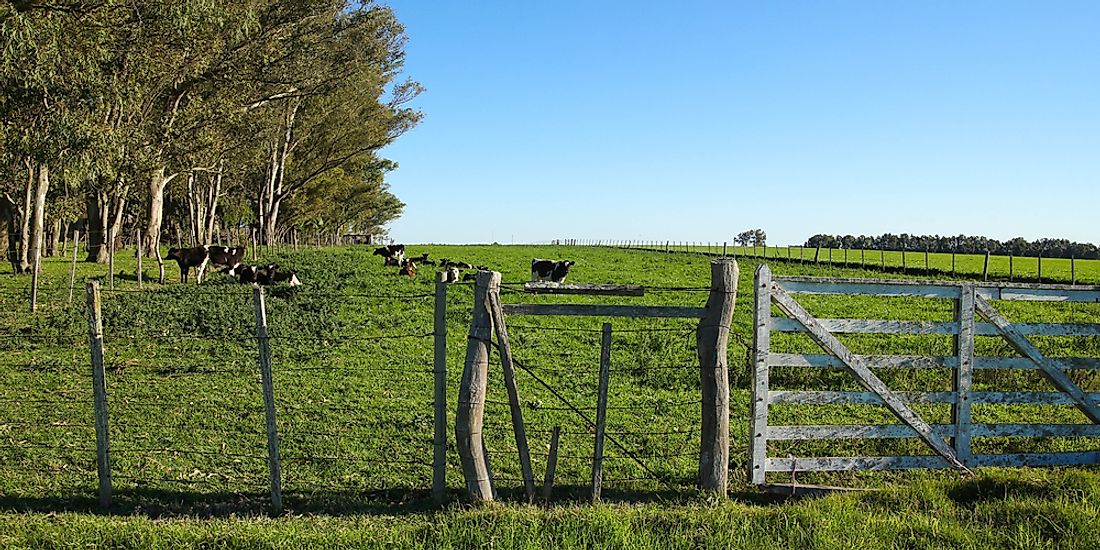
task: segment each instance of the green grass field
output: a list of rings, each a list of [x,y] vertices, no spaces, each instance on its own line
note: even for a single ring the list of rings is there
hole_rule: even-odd
[[[463,484],[453,443],[453,417],[473,296],[470,284],[451,285],[448,295],[449,507],[441,511],[431,505],[433,279],[426,269],[415,280],[399,277],[365,247],[271,251],[265,258],[296,270],[306,286],[271,289],[267,297],[287,515],[268,519],[266,447],[250,289],[212,275],[204,285],[179,285],[175,264],[167,265],[169,285],[149,284],[156,265],[146,260],[145,291],[137,291],[132,257],[118,257],[114,290],[102,290],[115,498],[110,514],[97,512],[95,458],[83,279],[104,276],[105,266],[80,263],[74,305],[68,307],[68,263],[60,258],[45,261],[38,314],[28,313],[29,278],[0,274],[0,513],[0,546],[232,546],[625,547],[1093,547],[1100,541],[1100,476],[1095,468],[987,469],[967,480],[947,471],[877,472],[800,475],[798,480],[877,490],[790,503],[759,495],[746,484],[749,376],[745,343],[751,340],[751,288],[756,259],[741,258],[740,295],[730,347],[732,499],[719,503],[694,491],[698,446],[698,383],[692,321],[615,319],[607,432],[626,450],[608,442],[603,505],[586,505],[593,445],[590,428],[555,393],[590,415],[595,406],[601,319],[514,317],[509,322],[536,475],[541,479],[551,427],[563,427],[554,506],[548,509],[518,505],[522,487],[498,360],[491,365],[485,434],[502,504],[471,507],[463,503]],[[595,247],[424,245],[408,248],[502,271],[505,302],[606,302],[700,306],[706,301],[710,258],[697,254],[673,254]],[[577,260],[570,282],[644,284],[649,291],[642,299],[528,296],[518,291],[533,256]],[[935,320],[950,319],[950,302],[926,299],[894,300],[806,297],[808,309],[821,316]],[[771,456],[900,453],[926,453],[913,440],[777,443]],[[892,420],[877,407],[790,408],[774,412],[777,422],[835,424]],[[1100,304],[1004,305],[1012,321],[1098,322]],[[858,353],[943,353],[951,342],[945,337],[845,337]],[[1070,407],[986,407],[974,413],[990,422],[1081,422],[1082,415]],[[1097,450],[1096,442],[1084,438],[992,439],[982,443],[991,452]],[[773,375],[775,389],[856,387],[845,373],[791,370]],[[1100,338],[1047,338],[1035,342],[1050,355],[1100,357]],[[1009,392],[1044,387],[1032,372],[984,372],[975,385]],[[778,261],[777,275],[883,277],[875,271]],[[903,372],[882,374],[897,389],[948,390],[946,374]],[[810,342],[793,336],[774,341],[776,350],[812,352]],[[1086,391],[1099,391],[1094,371],[1072,373]],[[1007,354],[1007,347],[991,339],[980,342],[982,353]],[[946,406],[929,406],[920,413],[942,421]]]

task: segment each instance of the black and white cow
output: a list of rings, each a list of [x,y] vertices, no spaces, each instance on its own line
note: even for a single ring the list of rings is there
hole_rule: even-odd
[[[264,266],[256,266],[240,264],[222,271],[232,277],[236,277],[239,283],[252,283],[260,285],[269,285],[281,282],[287,282],[289,286],[298,286],[302,284],[294,272],[282,269],[276,264],[271,264]]]
[[[562,283],[575,262],[571,261],[559,261],[540,259],[532,259],[531,266],[531,281],[550,281],[556,283]]]
[[[445,258],[440,259],[440,266],[444,268],[456,268],[462,270],[468,269],[472,269],[474,267],[472,265],[466,262],[452,260]]]
[[[383,256],[385,265],[399,265],[404,258],[405,252],[405,246],[402,244],[395,244],[376,248],[372,254]]]
[[[171,247],[168,252],[167,258],[177,261],[181,274],[181,282],[187,283],[190,267],[197,267],[197,283],[201,283],[206,266],[210,263],[227,267],[231,269],[239,265],[245,254],[245,247],[229,247],[213,245],[205,245],[196,247],[180,249]]]

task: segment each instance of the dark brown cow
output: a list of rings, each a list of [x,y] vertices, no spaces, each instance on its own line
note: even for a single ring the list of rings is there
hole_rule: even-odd
[[[197,267],[197,283],[201,283],[206,266],[210,263],[227,267],[232,269],[240,264],[245,254],[245,247],[229,247],[213,245],[205,245],[196,247],[183,249],[169,248],[167,258],[175,260],[179,264],[181,275],[181,282],[187,283],[190,267]]]

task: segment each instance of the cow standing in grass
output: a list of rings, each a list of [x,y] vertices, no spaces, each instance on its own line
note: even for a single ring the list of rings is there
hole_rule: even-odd
[[[245,247],[229,247],[213,245],[205,245],[191,248],[169,248],[167,258],[176,261],[179,266],[181,274],[181,282],[186,283],[189,277],[190,267],[197,267],[197,283],[201,283],[206,266],[210,263],[227,267],[231,269],[239,265],[245,254]]]

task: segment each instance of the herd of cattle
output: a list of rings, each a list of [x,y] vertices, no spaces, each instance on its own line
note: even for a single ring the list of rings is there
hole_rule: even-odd
[[[222,267],[221,272],[243,283],[266,285],[285,282],[291,286],[297,286],[303,284],[293,271],[282,269],[277,264],[257,265],[247,265],[243,263],[246,249],[242,247],[229,247],[213,245],[205,245],[191,248],[169,248],[167,258],[176,261],[180,268],[181,282],[187,283],[191,267],[196,269],[197,282],[201,283],[206,268],[211,264]],[[489,270],[487,266],[473,266],[468,263],[444,258],[437,261],[429,259],[429,252],[415,257],[405,257],[405,245],[397,244],[375,248],[373,255],[383,256],[384,265],[398,267],[400,275],[412,278],[416,276],[418,267],[424,265],[437,266],[445,275],[443,281],[449,283],[474,280],[475,275],[464,270]],[[531,281],[563,282],[575,262],[537,259],[531,261]]]

